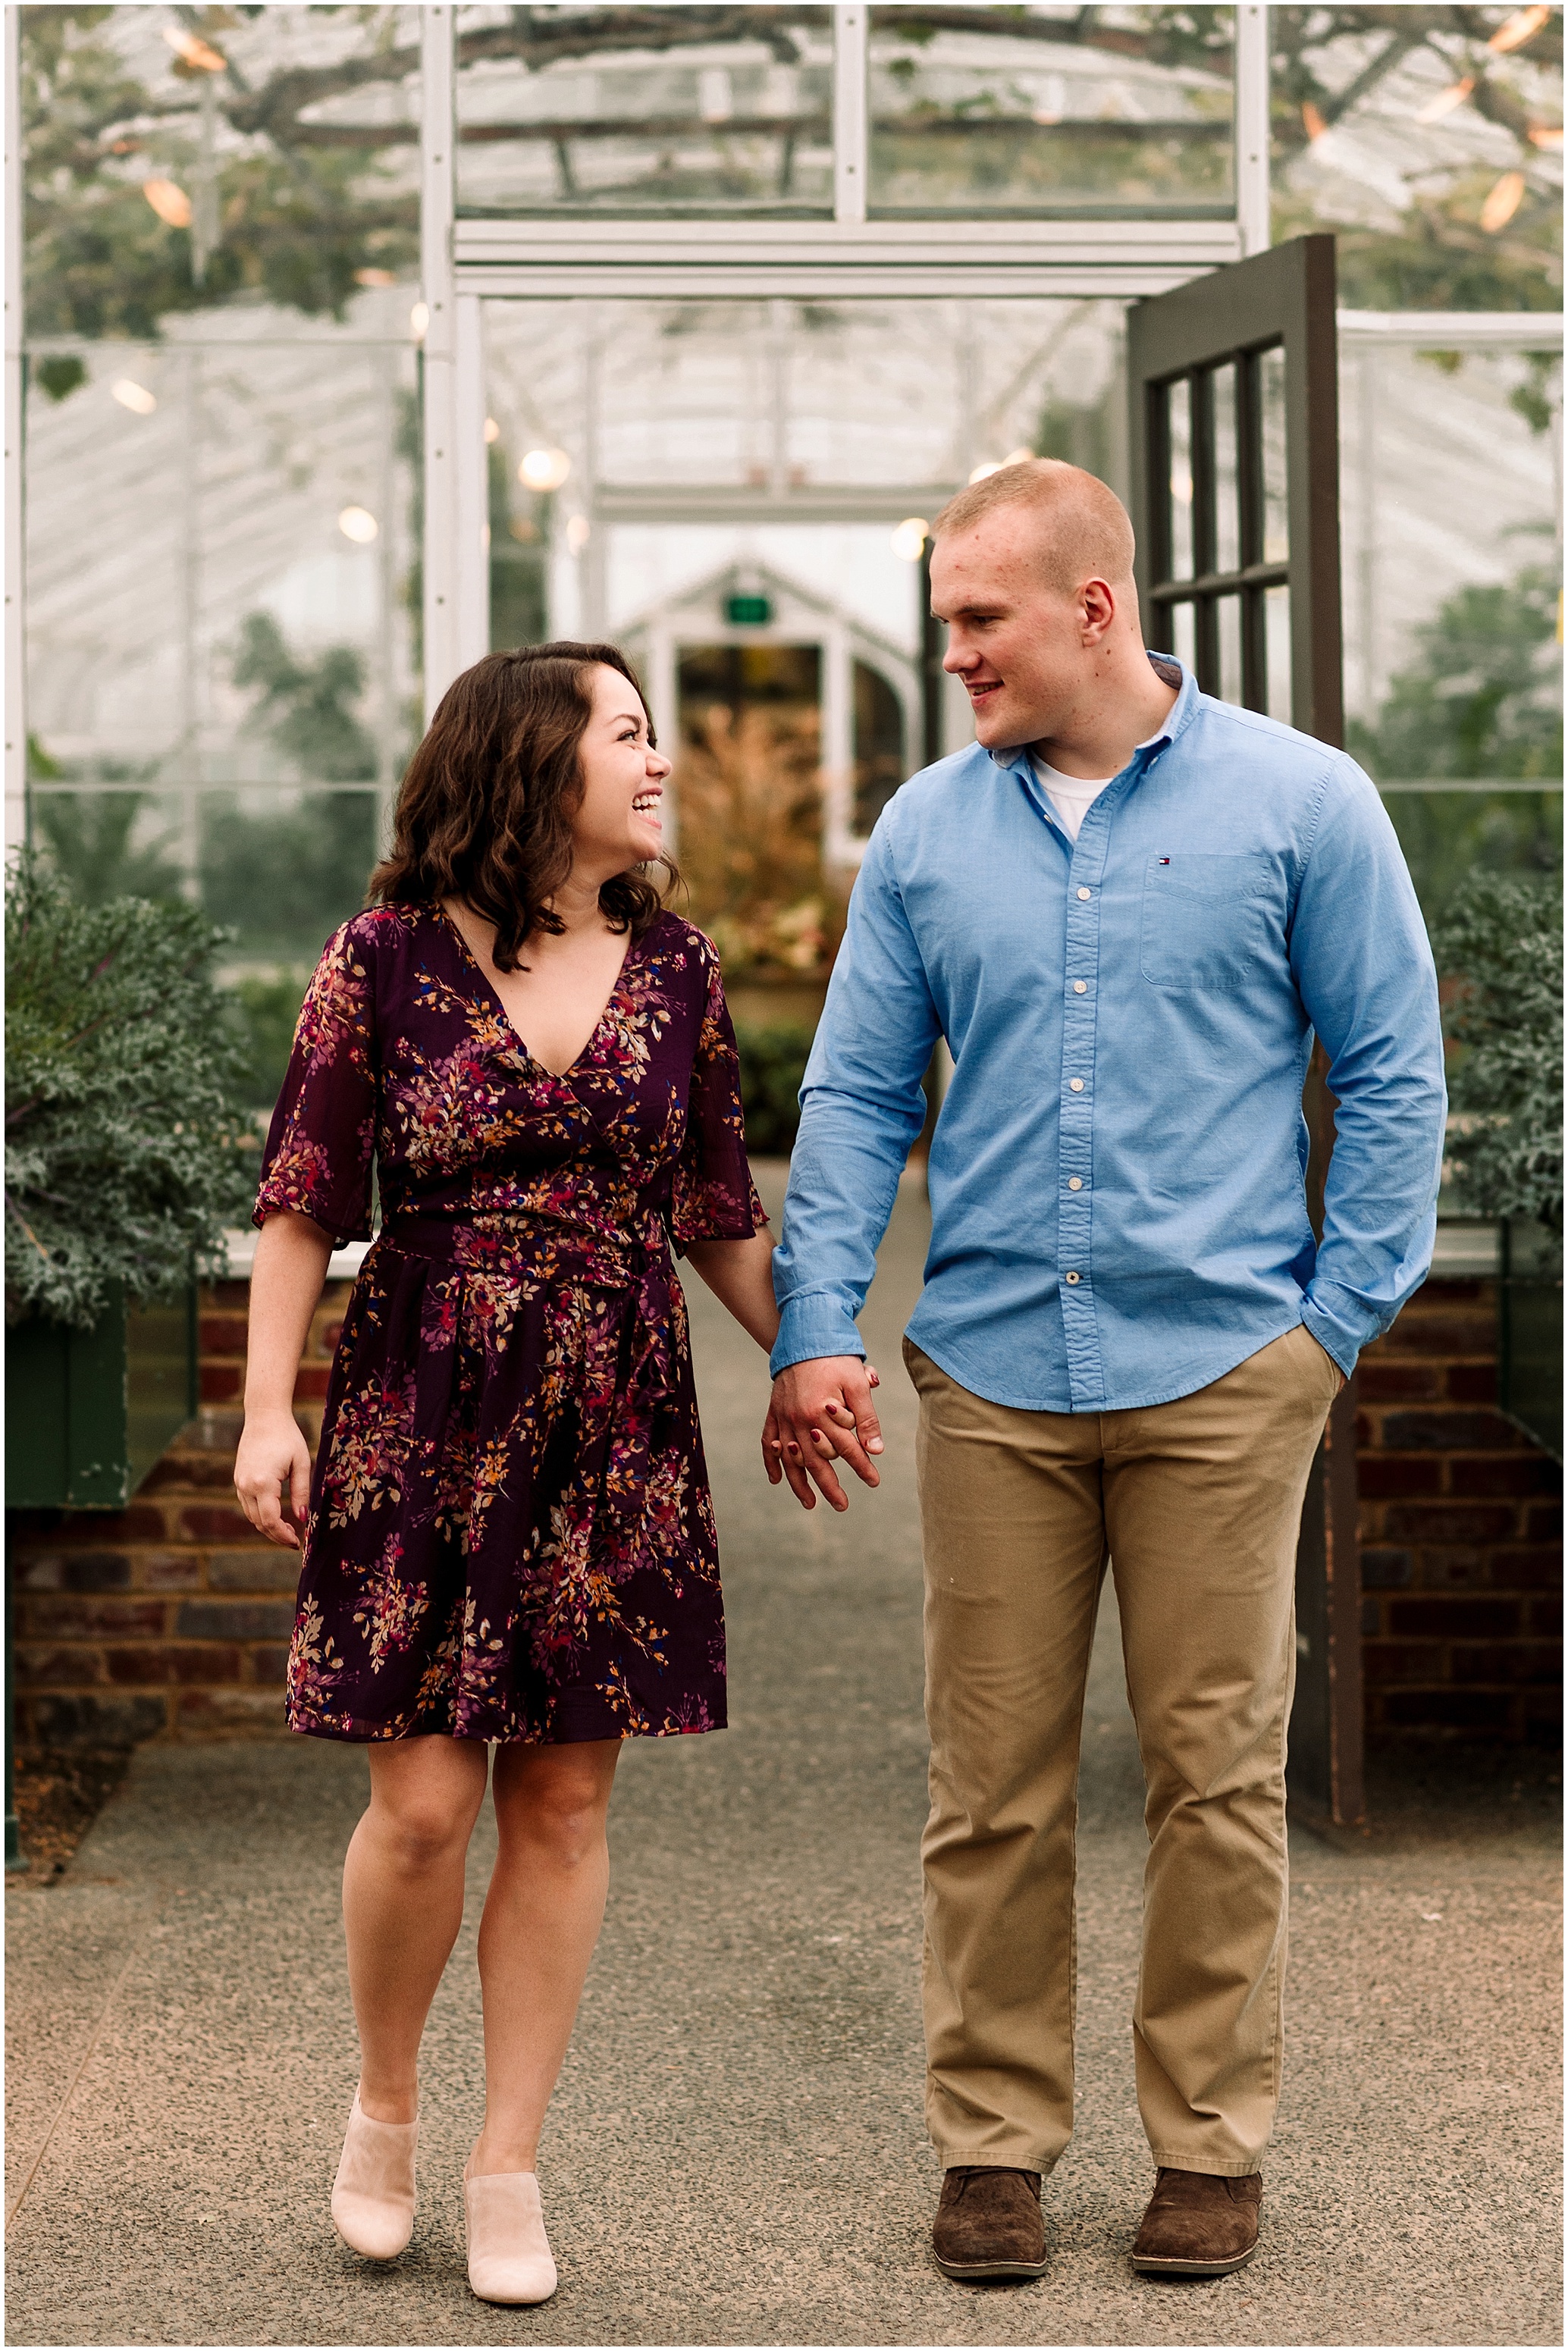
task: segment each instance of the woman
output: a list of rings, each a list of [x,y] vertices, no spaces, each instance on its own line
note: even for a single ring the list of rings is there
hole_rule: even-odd
[[[331,2202],[335,2226],[354,2251],[391,2260],[413,2231],[418,2052],[427,2011],[462,1921],[465,1852],[484,1796],[489,1742],[499,1849],[479,1932],[487,2105],[463,2184],[471,2286],[489,2302],[542,2302],[556,2287],[536,2176],[538,2141],[601,1919],[607,1887],[606,1813],[621,1740],[725,1725],[724,1633],[716,1549],[673,1243],[765,1350],[777,1333],[768,1231],[748,1173],[734,1041],[711,943],[664,908],[646,867],[662,861],[660,796],[670,769],[627,662],[610,645],[559,643],[487,656],[451,686],[410,767],[398,802],[392,853],[371,878],[371,905],[330,941],[309,988],[268,1141],[258,1199],[245,1422],[235,1480],[247,1517],[274,1542],[304,1547],[287,1706],[292,1729],[368,1745],[371,1798],[346,1856],[343,1912],[362,2067]],[[373,1162],[382,1228],[355,1287],[336,1356],[315,1472],[290,1409],[298,1360],[333,1246],[370,1234]]]

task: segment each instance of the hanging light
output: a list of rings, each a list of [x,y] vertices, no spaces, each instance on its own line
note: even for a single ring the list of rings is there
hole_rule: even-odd
[[[162,177],[152,177],[142,183],[141,193],[152,210],[166,225],[176,228],[189,227],[193,217],[193,204],[190,196],[176,183]]]
[[[359,286],[369,288],[393,287],[397,281],[395,272],[379,266],[367,266],[356,270],[353,274],[354,282]]]
[[[162,37],[183,64],[193,70],[218,73],[227,70],[227,59],[210,44],[194,34],[183,28],[166,26],[162,28]]]
[[[589,542],[591,533],[591,527],[586,515],[577,514],[569,518],[566,529],[566,538],[569,549],[574,554],[580,553]]]
[[[535,492],[545,493],[557,490],[566,482],[571,468],[571,461],[568,454],[558,447],[529,449],[518,463],[517,473],[519,482]]]
[[[1491,188],[1480,210],[1479,225],[1489,235],[1498,234],[1513,217],[1522,202],[1526,184],[1523,173],[1516,169],[1502,174]]]
[[[1520,48],[1535,37],[1550,20],[1552,9],[1545,5],[1531,5],[1518,10],[1493,33],[1487,44],[1488,49],[1496,54],[1505,54]]]
[[[900,559],[911,563],[918,562],[921,559],[929,532],[928,523],[925,517],[912,517],[901,521],[891,535],[889,543],[892,550]]]
[[[117,381],[110,388],[112,398],[124,408],[138,415],[149,415],[156,410],[158,404],[156,397],[150,390],[130,378],[123,378]]]
[[[1465,102],[1475,87],[1475,76],[1467,76],[1441,91],[1416,112],[1414,119],[1419,124],[1429,125],[1444,119]]]
[[[1563,126],[1531,125],[1528,130],[1527,135],[1531,144],[1542,150],[1551,152],[1561,152],[1563,144]]]
[[[1328,125],[1321,110],[1314,102],[1309,99],[1302,101],[1301,110],[1302,122],[1309,142],[1314,143],[1325,134]]]
[[[415,341],[422,341],[428,329],[430,314],[428,305],[422,300],[414,303],[410,311],[410,329]]]
[[[484,425],[484,439],[486,445],[493,445],[499,440],[501,429],[497,421],[494,417],[486,416]]]
[[[341,533],[354,544],[369,545],[379,537],[379,525],[376,518],[368,509],[357,505],[348,505],[340,511],[338,517],[338,526]]]

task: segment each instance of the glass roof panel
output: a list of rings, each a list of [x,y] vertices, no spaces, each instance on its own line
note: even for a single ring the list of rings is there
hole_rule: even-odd
[[[662,213],[703,215],[831,214],[832,206],[833,16],[821,5],[617,8],[564,5],[463,7],[457,15],[458,205],[463,212],[486,214]]]

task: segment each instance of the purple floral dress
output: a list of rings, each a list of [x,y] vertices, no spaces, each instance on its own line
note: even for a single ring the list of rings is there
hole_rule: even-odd
[[[434,1734],[544,1744],[706,1730],[726,1723],[724,1627],[716,1532],[693,1385],[685,1308],[669,1244],[748,1237],[765,1222],[747,1166],[736,1048],[711,943],[667,913],[632,943],[611,1000],[577,1062],[560,1078],[533,1061],[455,926],[437,907],[384,907],[352,919],[330,941],[310,985],[268,1139],[255,1221],[283,1209],[302,1211],[339,1241],[370,1237],[373,1160],[382,1223],[353,1290],[333,1369],[315,1470],[288,1680],[287,1718],[293,1730],[357,1742]]]

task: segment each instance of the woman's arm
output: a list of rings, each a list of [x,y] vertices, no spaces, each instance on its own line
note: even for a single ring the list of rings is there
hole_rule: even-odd
[[[774,1297],[771,1267],[773,1237],[766,1227],[744,1240],[706,1238],[686,1243],[685,1254],[701,1279],[766,1353],[770,1352],[777,1337],[779,1318]]]
[[[285,1210],[268,1216],[258,1237],[252,1272],[244,1426],[236,1457],[235,1485],[246,1518],[274,1543],[298,1549],[309,1504],[310,1453],[291,1410],[295,1383],[312,1314],[319,1300],[333,1244],[328,1234],[304,1214]],[[287,1491],[290,1526],[279,1503],[282,1490]]]

